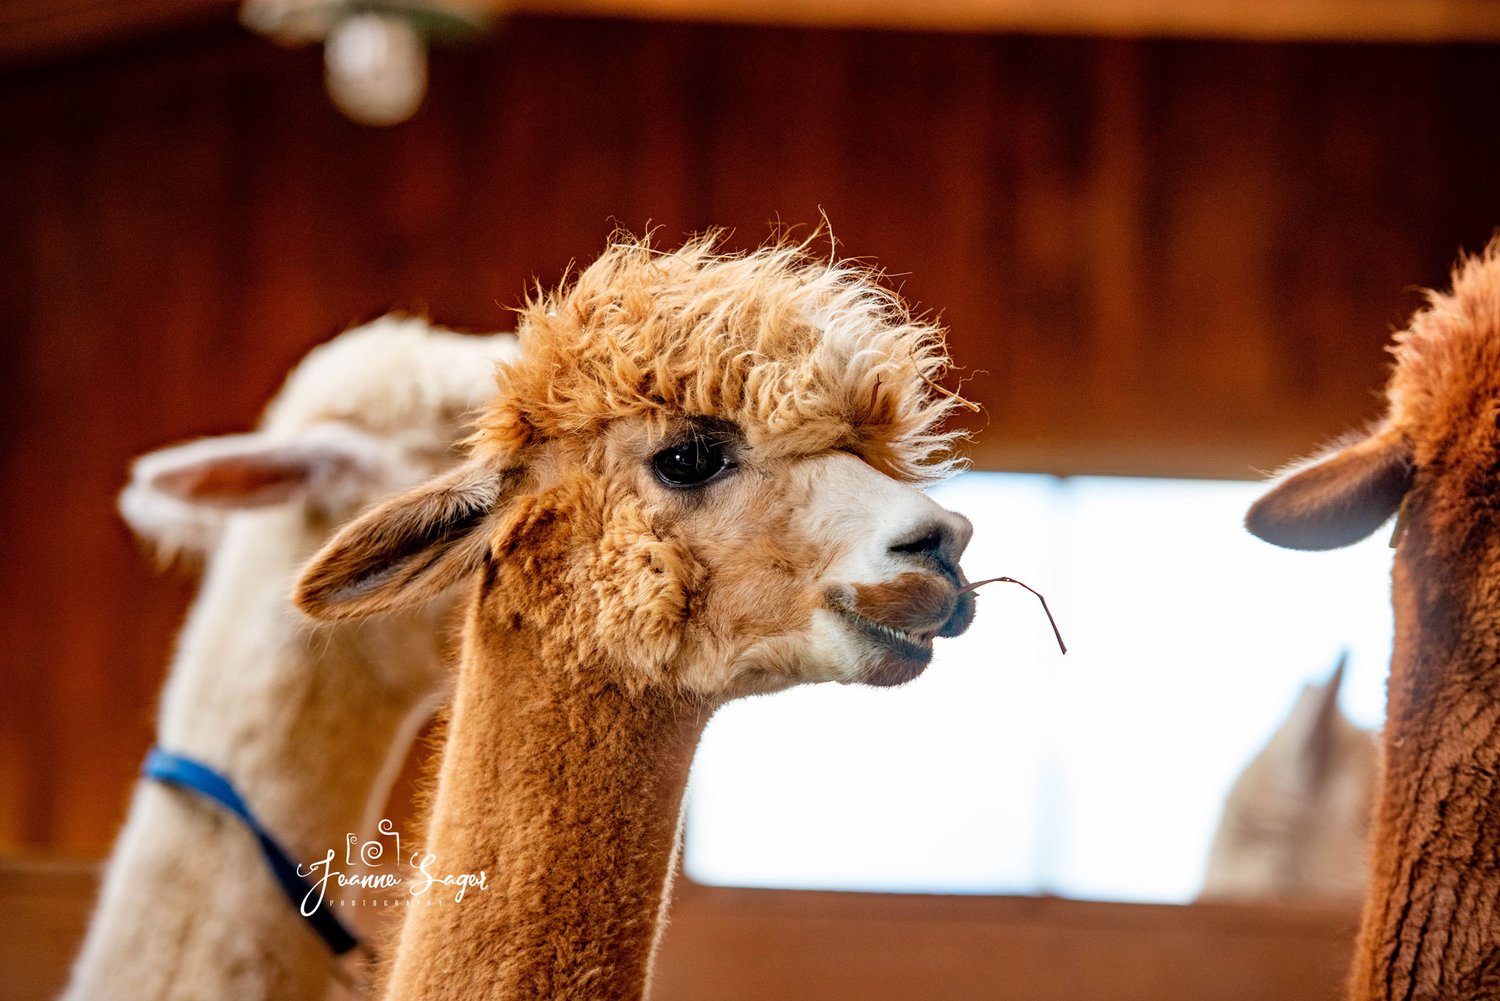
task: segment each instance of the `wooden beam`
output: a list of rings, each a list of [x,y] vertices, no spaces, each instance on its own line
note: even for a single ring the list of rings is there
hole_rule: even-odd
[[[0,970],[5,970],[0,996],[12,1001],[39,1001],[54,998],[62,988],[85,928],[98,886],[99,864],[81,860],[37,858],[0,858],[0,913],[4,914],[6,933],[0,935]]]
[[[1351,908],[1259,904],[1174,906],[1063,900],[1058,898],[836,893],[707,887],[680,879],[654,980],[653,1001],[687,1001],[708,996],[726,1001],[771,1001],[786,998],[857,998],[861,1001],[952,1001],[980,997],[995,1001],[1082,1001],[1107,998],[1158,1001],[1321,1001],[1336,995],[1352,944],[1354,914]]]
[[[1500,3],[1492,0],[1263,0],[1245,5],[1210,0],[444,0],[451,7],[497,14],[905,30],[1136,37],[1213,38],[1258,41],[1390,42],[1425,43],[1500,41]],[[63,0],[0,0],[0,67],[35,62],[201,23],[229,21],[238,5],[230,0]]]
[[[711,997],[728,1001],[778,1001],[785,998],[857,998],[863,1001],[954,1001],[981,996],[994,1001],[1084,1001],[1101,998],[1159,1001],[1316,1001],[1335,996],[1355,928],[1353,910],[1328,906],[1199,904],[1174,906],[1089,902],[1049,898],[832,893],[706,887],[680,878],[655,980],[653,1001],[676,1001]],[[12,1001],[40,1001],[54,997],[65,979],[97,890],[98,866],[84,861],[0,858],[0,908],[10,933],[0,937],[0,968],[8,972],[0,995]]]
[[[1500,4],[1483,0],[1262,0],[1243,4],[1209,0],[516,0],[495,5],[514,13],[888,29],[1152,37],[1184,37],[1256,40],[1285,40],[1420,42],[1500,41]]]

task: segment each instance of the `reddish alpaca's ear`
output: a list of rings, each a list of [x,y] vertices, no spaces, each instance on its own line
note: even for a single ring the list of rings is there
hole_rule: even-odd
[[[1350,545],[1367,537],[1399,509],[1412,480],[1414,466],[1409,445],[1398,437],[1371,435],[1286,478],[1251,507],[1245,521],[1249,531],[1267,542],[1293,549],[1324,550]]]
[[[296,604],[310,616],[327,620],[362,617],[427,601],[482,566],[488,550],[488,517],[500,502],[507,485],[520,475],[518,470],[501,471],[488,464],[469,463],[373,508],[340,530],[305,567],[293,593]]]

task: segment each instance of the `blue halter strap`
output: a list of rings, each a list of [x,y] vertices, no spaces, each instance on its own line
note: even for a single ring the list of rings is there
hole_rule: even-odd
[[[325,897],[310,914],[303,913],[302,906],[313,886],[297,872],[297,865],[269,832],[262,826],[228,779],[217,771],[195,760],[152,747],[145,760],[141,773],[147,778],[194,792],[220,805],[238,818],[255,837],[273,876],[297,913],[302,916],[335,956],[341,956],[359,947],[359,940],[333,913]]]

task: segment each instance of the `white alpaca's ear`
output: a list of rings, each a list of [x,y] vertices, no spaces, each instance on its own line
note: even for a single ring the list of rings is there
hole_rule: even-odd
[[[1246,528],[1261,539],[1283,547],[1305,550],[1325,550],[1350,545],[1367,537],[1398,511],[1411,484],[1414,468],[1409,443],[1394,435],[1373,435],[1353,443],[1287,477],[1253,505],[1246,516]]]
[[[1291,786],[1310,795],[1322,784],[1334,763],[1343,716],[1338,705],[1338,698],[1349,655],[1344,651],[1329,678],[1322,683],[1306,685],[1288,717],[1271,741],[1281,741],[1280,749],[1284,752],[1281,764],[1286,773],[1284,777]]]
[[[519,478],[520,470],[499,470],[492,464],[473,461],[382,503],[343,527],[304,568],[294,590],[294,601],[308,616],[328,620],[363,617],[424,602],[481,568],[488,554],[490,517],[511,485]]]
[[[391,463],[400,461],[390,444],[347,425],[330,424],[308,429],[292,437],[277,437],[261,432],[218,436],[153,451],[136,459],[118,502],[121,515],[134,532],[166,553],[207,551],[216,540],[227,512],[263,507],[302,497],[335,506],[363,493]]]

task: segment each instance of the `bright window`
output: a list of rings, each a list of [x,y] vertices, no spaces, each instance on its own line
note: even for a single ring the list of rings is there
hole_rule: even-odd
[[[968,473],[932,491],[939,502],[970,517],[977,531],[963,562],[970,578],[1011,575],[1045,593],[1071,652],[1060,656],[1037,600],[1014,585],[994,584],[980,591],[976,623],[964,637],[939,642],[934,663],[919,680],[893,691],[824,684],[730,704],[713,719],[696,759],[690,790],[685,866],[697,881],[723,885],[972,893],[1056,894],[1080,898],[1175,902],[1196,896],[1223,796],[1232,780],[1288,712],[1304,682],[1324,679],[1344,649],[1351,654],[1341,702],[1356,723],[1378,726],[1391,638],[1388,533],[1333,553],[1291,553],[1256,540],[1240,527],[1244,511],[1265,487],[1254,483]]]

